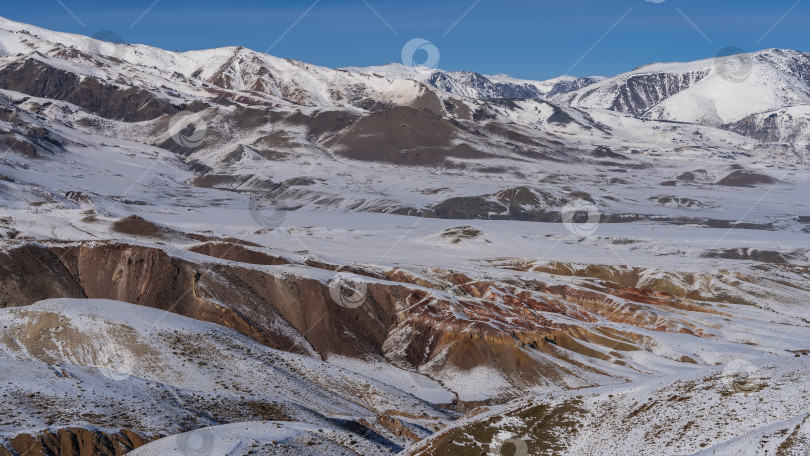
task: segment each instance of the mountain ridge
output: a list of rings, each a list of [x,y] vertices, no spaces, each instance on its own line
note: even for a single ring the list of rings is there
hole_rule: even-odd
[[[524,80],[501,75],[488,76],[468,71],[449,71],[393,64],[375,67],[352,67],[332,69],[293,60],[279,58],[237,46],[177,53],[148,46],[111,43],[34,27],[32,35],[53,45],[73,47],[83,51],[114,58],[118,53],[128,62],[136,65],[175,68],[184,78],[198,78],[225,89],[249,91],[301,105],[367,108],[373,109],[407,100],[414,103],[425,94],[424,85],[439,91],[438,98],[445,99],[449,96],[482,101],[495,98],[541,98],[575,108],[608,109],[650,119],[680,121],[716,126],[735,122],[753,114],[801,104],[810,104],[810,78],[804,76],[810,66],[808,54],[793,50],[772,49],[687,62],[652,63],[612,77],[560,77],[544,81]],[[41,49],[27,37],[8,37],[0,46],[0,52],[8,57],[34,52],[53,52],[53,48]],[[735,82],[741,84],[742,93],[757,91],[760,101],[733,100],[724,95]],[[740,81],[729,82],[724,61],[735,58],[744,61]],[[24,24],[0,18],[0,28],[13,34],[31,33]],[[683,107],[696,104],[715,107],[692,112]],[[366,86],[360,93],[349,88]],[[765,87],[776,84],[771,91]],[[372,74],[382,77],[369,79]]]

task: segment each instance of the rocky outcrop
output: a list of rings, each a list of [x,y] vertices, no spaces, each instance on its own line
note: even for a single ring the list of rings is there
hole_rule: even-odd
[[[397,107],[380,111],[360,119],[337,137],[328,140],[324,143],[337,154],[354,160],[372,161],[414,166],[451,165],[446,158],[476,159],[490,156],[475,149],[466,143],[454,145],[453,141],[464,134],[464,131],[431,110],[406,107]]]
[[[524,186],[499,191],[492,195],[450,198],[435,205],[432,209],[434,214],[439,218],[462,219],[510,220],[545,222],[561,222],[561,209],[564,199],[543,191]]]
[[[659,72],[653,71],[645,72],[643,67],[633,72],[619,76],[568,94],[560,95],[557,99],[572,106],[583,107],[599,107],[627,113],[636,116],[642,116],[649,110],[666,99],[689,88],[710,74],[711,70],[707,68],[679,73],[675,72]]]
[[[243,283],[234,272],[233,268],[192,263],[170,257],[164,250],[132,245],[111,243],[97,245],[87,244],[65,248],[55,247],[73,278],[88,298],[117,300],[165,310],[200,320],[213,322],[238,331],[274,348],[288,348],[293,351],[308,353],[299,343],[301,338],[291,336],[295,333],[275,309]],[[38,301],[29,297],[28,304]]]
[[[750,187],[760,185],[772,185],[778,182],[774,177],[748,170],[735,170],[721,179],[716,183],[719,185],[733,187]]]
[[[621,112],[626,112],[636,116],[640,116],[662,101],[688,88],[701,80],[709,74],[709,70],[680,73],[654,73],[629,76],[619,88],[618,92],[609,109]]]
[[[114,222],[110,227],[114,232],[139,237],[164,238],[168,238],[172,236],[179,235],[180,233],[167,227],[161,226],[146,220],[141,217],[134,215],[130,215]]]
[[[806,152],[810,146],[810,121],[808,121],[808,113],[810,113],[810,106],[798,106],[781,109],[774,111],[750,115],[734,123],[722,125],[721,128],[755,139],[763,143],[783,143],[792,145],[794,149]]]
[[[369,283],[363,308],[353,309],[336,304],[327,284],[315,279],[247,267],[250,261],[233,265],[194,263],[172,257],[163,250],[135,245],[109,243],[51,247],[25,245],[5,253],[5,278],[0,285],[7,306],[19,307],[32,304],[43,299],[58,297],[81,297],[117,300],[165,310],[200,320],[216,323],[238,331],[271,347],[304,354],[335,354],[358,357],[370,355],[382,356],[382,346],[389,328],[395,323],[396,303],[405,301],[408,291],[403,287]],[[221,256],[249,256],[255,262],[284,264],[265,255],[236,246],[231,251],[213,244],[203,248]],[[23,265],[12,273],[12,265]]]
[[[20,434],[8,441],[5,447],[0,442],[0,456],[120,456],[148,443],[158,437],[143,436],[125,429],[118,432],[109,432],[77,427],[43,431],[33,434],[26,433]]]
[[[165,114],[174,114],[180,110],[167,102],[159,99],[153,93],[141,88],[127,87],[106,83],[88,76],[83,76],[54,67],[36,58],[30,58],[12,64],[0,70],[0,88],[19,92],[38,97],[65,101],[76,105],[105,118],[130,122],[136,122],[155,119]]]
[[[5,95],[0,95],[0,122],[8,122],[10,129],[6,131],[0,131],[0,147],[31,158],[54,155],[65,152],[64,146],[67,142],[62,136],[43,125],[40,119],[34,118],[30,113],[20,109]]]
[[[225,242],[209,242],[202,244],[190,247],[190,251],[212,257],[236,262],[254,265],[265,265],[270,266],[290,264],[290,262],[282,257],[272,256],[256,250],[252,250],[241,245]]]

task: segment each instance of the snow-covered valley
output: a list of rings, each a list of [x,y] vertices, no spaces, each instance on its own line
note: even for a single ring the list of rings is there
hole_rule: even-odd
[[[729,74],[717,60],[649,65],[616,77],[535,81],[396,66],[329,69],[235,47],[180,53],[139,45],[111,44],[0,19],[0,405],[0,455],[68,454],[66,447],[102,455],[529,454],[805,454],[808,450],[807,356],[810,352],[810,292],[809,55],[772,49],[745,56],[747,74]]]

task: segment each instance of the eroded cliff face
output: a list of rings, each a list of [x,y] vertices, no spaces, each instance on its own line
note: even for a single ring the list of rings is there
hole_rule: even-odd
[[[28,305],[43,299],[59,297],[72,297],[81,298],[86,297],[83,290],[61,260],[58,255],[47,248],[33,244],[28,244],[0,253],[0,307],[16,307]]]
[[[395,319],[396,302],[403,302],[409,292],[403,287],[377,283],[369,284],[362,309],[352,309],[338,305],[330,295],[328,283],[284,267],[286,260],[274,259],[234,244],[222,244],[216,247],[206,244],[191,249],[244,262],[207,262],[203,256],[196,262],[170,256],[166,251],[157,248],[119,243],[85,243],[68,246],[52,246],[26,245],[9,250],[2,258],[0,270],[5,272],[0,285],[4,306],[15,307],[29,305],[46,298],[71,297],[117,300],[165,310],[231,328],[271,347],[311,355],[334,354],[357,357],[371,354],[382,356],[381,346]],[[282,267],[254,268],[254,263],[281,263]]]
[[[0,255],[0,291],[6,306],[24,306],[51,297],[81,297],[117,300],[164,310],[233,329],[273,348],[321,358],[337,355],[363,360],[380,360],[427,375],[451,386],[458,377],[482,367],[498,376],[500,384],[494,398],[507,399],[534,387],[573,388],[596,385],[615,374],[607,366],[632,366],[631,353],[656,346],[655,333],[677,333],[713,338],[711,329],[694,321],[702,316],[730,317],[718,303],[755,304],[756,298],[746,291],[744,284],[755,284],[756,280],[728,272],[715,276],[596,266],[579,267],[558,263],[540,265],[513,260],[494,262],[493,268],[515,272],[514,279],[479,279],[456,272],[433,269],[429,274],[355,266],[349,267],[313,261],[293,261],[238,244],[203,244],[188,248],[200,255],[134,244],[95,242],[66,245],[20,245]],[[330,291],[330,281],[338,274],[350,273],[363,283],[362,302],[355,306],[340,305]],[[676,356],[676,362],[696,363],[692,356]],[[807,274],[784,265],[791,274]],[[535,273],[537,278],[527,278],[525,272]]]
[[[143,436],[128,430],[122,430],[118,432],[107,432],[76,427],[50,430],[32,434],[22,433],[10,440],[8,449],[0,444],[0,456],[42,456],[65,455],[88,456],[121,456],[160,437],[158,436]]]

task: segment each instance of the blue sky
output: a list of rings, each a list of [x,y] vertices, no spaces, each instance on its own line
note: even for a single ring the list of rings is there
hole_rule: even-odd
[[[415,37],[433,42],[440,53],[439,67],[450,70],[471,70],[487,74],[504,73],[531,79],[545,79],[568,73],[575,75],[613,75],[655,61],[682,61],[715,56],[721,49],[731,46],[752,50],[776,47],[810,51],[810,1],[780,0],[436,0],[231,0],[130,0],[123,2],[92,0],[27,0],[19,2],[5,1],[0,16],[56,30],[92,35],[102,31],[114,31],[127,42],[148,44],[172,50],[184,50],[236,45],[329,67],[374,65],[400,61],[403,45]]]

